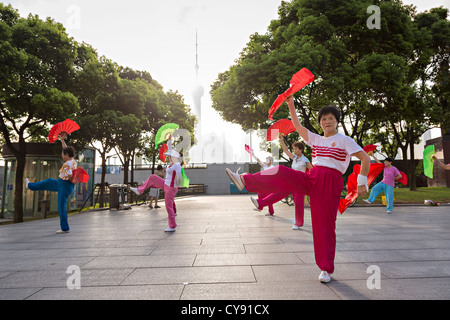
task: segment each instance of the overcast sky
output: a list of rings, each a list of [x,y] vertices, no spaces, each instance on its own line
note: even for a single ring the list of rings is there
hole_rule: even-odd
[[[215,132],[221,138],[224,132],[227,139],[237,146],[227,151],[227,161],[243,161],[248,160],[242,151],[245,137],[239,126],[225,123],[212,108],[209,93],[211,84],[216,80],[218,74],[227,70],[233,64],[253,33],[265,33],[272,19],[277,19],[280,0],[100,0],[9,0],[2,3],[11,3],[24,17],[30,13],[37,14],[43,19],[49,17],[64,24],[69,35],[79,42],[85,42],[93,46],[99,53],[123,66],[148,71],[166,90],[178,90],[185,98],[186,104],[193,105],[191,93],[195,83],[195,36],[198,31],[199,69],[199,80],[205,91],[202,101],[202,132],[206,134]],[[422,11],[442,5],[449,7],[449,0],[422,0],[418,1],[402,1],[409,4],[414,3]]]

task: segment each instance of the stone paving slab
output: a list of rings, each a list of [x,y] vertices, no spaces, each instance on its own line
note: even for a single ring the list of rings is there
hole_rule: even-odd
[[[0,226],[0,300],[89,300],[93,299],[116,300],[138,299],[153,300],[330,300],[450,299],[450,207],[398,206],[390,216],[381,206],[363,206],[350,208],[337,219],[337,247],[333,280],[325,285],[318,281],[319,270],[315,263],[309,206],[305,208],[305,226],[300,230],[292,230],[295,209],[282,203],[275,204],[275,216],[271,217],[255,211],[248,194],[225,196],[202,196],[177,199],[177,232],[165,233],[167,226],[167,214],[164,207],[151,210],[145,206],[134,206],[129,211],[98,211],[72,215],[69,219],[71,230],[70,234],[56,235],[59,219],[49,219],[11,225]],[[68,281],[72,273],[67,273],[69,265],[79,267],[81,289],[68,289]],[[372,265],[379,268],[379,289],[370,285]]]

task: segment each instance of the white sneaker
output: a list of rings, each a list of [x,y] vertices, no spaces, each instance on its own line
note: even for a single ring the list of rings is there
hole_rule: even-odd
[[[391,211],[387,211],[387,214],[391,214],[393,212]]]
[[[226,172],[231,181],[233,182],[240,192],[241,191],[245,188],[245,187],[242,181],[241,180],[239,172],[240,168],[235,172],[237,173],[233,173],[230,169],[226,168]]]
[[[327,283],[331,281],[331,278],[327,271],[322,271],[319,277],[319,281],[323,283]]]
[[[59,230],[55,232],[57,233],[55,234],[63,234],[68,233],[71,231],[67,231]]]
[[[369,204],[373,204],[367,199],[363,199],[363,201]]]
[[[129,187],[131,188],[129,189],[138,195],[140,195],[140,193],[138,189],[138,188]]]
[[[302,228],[300,226],[294,225],[293,224],[292,230],[299,230]]]
[[[258,199],[256,199],[253,197],[251,197],[251,200],[252,202],[255,206],[257,211],[261,211],[261,209],[259,209],[259,204],[257,200]]]
[[[164,230],[166,232],[172,232],[176,231],[176,228],[170,228],[170,227]]]
[[[29,178],[25,178],[26,185],[25,183],[26,190],[28,190],[28,184],[30,183],[28,179]]]
[[[265,214],[265,216],[273,216],[275,214],[272,214],[268,212],[268,213]]]

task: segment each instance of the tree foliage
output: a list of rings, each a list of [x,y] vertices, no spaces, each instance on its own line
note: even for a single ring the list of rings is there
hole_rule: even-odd
[[[244,130],[266,128],[272,124],[267,118],[267,113],[275,98],[288,88],[290,77],[304,66],[314,73],[316,80],[293,97],[304,125],[313,132],[320,132],[316,117],[317,111],[326,104],[336,104],[341,112],[341,130],[362,145],[383,141],[394,148],[411,149],[419,137],[428,129],[442,123],[442,118],[449,120],[448,93],[449,32],[448,9],[436,8],[424,13],[417,14],[415,7],[404,5],[401,1],[317,0],[294,0],[289,2],[283,1],[278,9],[278,18],[271,22],[265,34],[254,33],[233,66],[219,75],[211,88],[213,106],[225,120],[240,124]],[[370,14],[367,9],[372,5],[378,5],[380,28],[371,29],[366,25]],[[289,116],[286,108],[281,107],[275,115],[274,121]]]
[[[163,87],[146,71],[140,71],[120,66],[106,57],[99,56],[91,45],[78,43],[66,33],[64,26],[50,18],[43,20],[34,14],[22,19],[13,6],[0,3],[0,123],[1,139],[16,156],[17,162],[14,203],[14,222],[23,222],[23,184],[26,155],[26,141],[46,141],[49,129],[54,124],[69,118],[75,120],[82,129],[70,135],[70,143],[80,149],[86,146],[92,146],[99,152],[102,162],[102,197],[105,182],[106,162],[108,156],[114,149],[118,152],[126,172],[124,183],[128,182],[128,170],[130,162],[136,152],[145,150],[143,137],[153,135],[161,125],[167,122],[177,122],[193,134],[195,118],[181,96],[176,92],[164,92]]]

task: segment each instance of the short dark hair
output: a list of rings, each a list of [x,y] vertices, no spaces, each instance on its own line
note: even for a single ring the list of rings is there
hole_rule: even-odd
[[[75,156],[75,151],[74,147],[70,146],[69,146],[65,148],[63,148],[63,154],[67,155],[72,158]]]
[[[296,147],[302,151],[303,152],[305,148],[305,145],[301,142],[296,142],[291,146]]]
[[[318,115],[318,119],[319,125],[323,115],[332,114],[336,119],[339,124],[340,120],[340,112],[338,108],[334,105],[328,105],[324,107],[322,107],[319,111]]]
[[[163,169],[162,165],[159,164],[157,167],[157,171],[158,169],[159,171]]]
[[[393,161],[393,159],[389,157],[385,158],[385,161],[388,161],[392,163]]]

